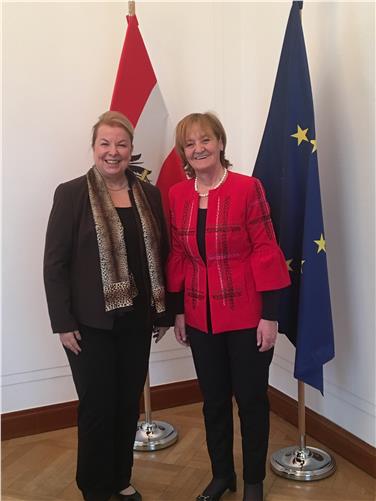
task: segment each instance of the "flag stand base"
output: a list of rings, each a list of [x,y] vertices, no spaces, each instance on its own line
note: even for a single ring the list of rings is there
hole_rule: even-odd
[[[139,451],[152,451],[166,448],[173,444],[177,441],[178,435],[176,431],[172,425],[163,421],[154,421],[150,422],[142,421],[138,423],[134,446],[134,450]]]
[[[326,452],[318,448],[312,447],[307,447],[301,448],[297,446],[291,446],[279,450],[272,455],[271,460],[271,467],[274,473],[278,475],[292,480],[303,481],[310,481],[319,480],[327,477],[334,473],[336,469],[336,464],[334,459]]]

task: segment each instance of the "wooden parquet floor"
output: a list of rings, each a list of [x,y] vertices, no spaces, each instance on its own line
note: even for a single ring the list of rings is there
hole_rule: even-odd
[[[153,418],[170,422],[179,431],[179,441],[169,448],[154,452],[136,452],[133,483],[142,492],[144,501],[193,501],[211,479],[211,473],[206,449],[203,422],[201,415],[201,404],[194,404],[153,412]],[[37,435],[9,440],[2,443],[2,501],[78,501],[82,499],[75,483],[76,443],[76,427]],[[270,501],[352,501],[375,500],[375,480],[371,477],[341,457],[335,455],[337,470],[334,475],[326,479],[310,483],[304,483],[288,480],[278,477],[268,470],[265,486],[265,500]],[[272,414],[271,425],[270,452],[297,443],[297,429]],[[235,458],[238,477],[238,491],[234,493],[227,492],[220,500],[227,501],[241,501],[242,497],[240,433],[235,410]],[[308,445],[324,447],[308,437],[307,441]]]

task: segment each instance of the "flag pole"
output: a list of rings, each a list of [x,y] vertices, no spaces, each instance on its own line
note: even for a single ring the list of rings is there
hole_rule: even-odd
[[[300,449],[303,450],[306,448],[306,441],[305,436],[306,432],[305,413],[305,389],[304,382],[298,380],[298,427],[299,439]]]
[[[336,464],[334,458],[325,451],[319,448],[306,446],[305,399],[305,387],[304,382],[299,380],[298,385],[298,439],[299,445],[283,448],[273,453],[270,461],[273,472],[280,476],[293,480],[306,481],[320,480],[329,476],[335,472],[336,468]]]
[[[166,448],[173,444],[177,441],[178,435],[176,431],[172,425],[163,421],[152,420],[152,415],[150,397],[150,383],[149,374],[148,372],[144,388],[145,421],[138,421],[134,445],[134,450],[139,451],[153,451]]]
[[[305,383],[323,392],[323,365],[334,357],[334,341],[326,257],[326,250],[321,254],[311,243],[324,242],[324,236],[317,155],[316,150],[316,136],[314,123],[313,102],[302,24],[302,13],[303,1],[294,0],[291,6],[266,125],[253,173],[264,184],[276,228],[278,240],[286,256],[292,283],[290,289],[281,292],[281,306],[278,317],[281,333],[286,334],[295,347],[295,373],[298,380],[298,445],[281,449],[271,455],[271,468],[277,474],[292,480],[307,481],[317,480],[330,476],[335,470],[335,462],[327,452],[306,445]],[[301,138],[302,131],[312,136]],[[315,240],[315,235],[321,235],[320,240]],[[292,127],[299,123],[296,131]],[[315,292],[320,289],[320,296]]]
[[[134,450],[139,451],[152,451],[165,448],[173,444],[177,441],[178,435],[176,431],[172,425],[163,421],[153,421],[152,418],[150,391],[150,381],[149,372],[148,372],[145,383],[143,392],[144,396],[144,401],[145,421],[138,421],[134,445]],[[128,16],[135,16],[135,0],[130,0],[128,3]]]

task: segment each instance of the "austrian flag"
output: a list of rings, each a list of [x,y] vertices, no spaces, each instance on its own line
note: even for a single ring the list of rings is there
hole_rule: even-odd
[[[150,181],[158,186],[161,191],[165,212],[168,213],[168,193],[169,187],[185,178],[181,163],[174,147],[174,137],[172,125],[152,66],[138,26],[137,16],[133,15],[127,16],[128,25],[115,83],[110,109],[125,114],[130,120],[135,128],[134,150],[132,160],[132,168],[142,177],[147,177]]]

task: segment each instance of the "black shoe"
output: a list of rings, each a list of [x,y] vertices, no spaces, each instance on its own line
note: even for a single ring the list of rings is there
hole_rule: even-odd
[[[117,499],[125,501],[142,501],[142,497],[140,493],[136,490],[135,491],[133,494],[124,494],[118,493],[115,495],[117,498]]]
[[[260,483],[254,484],[250,484],[244,483],[244,488],[243,501],[263,501],[263,484],[261,481]]]
[[[202,494],[197,497],[195,501],[218,501],[227,489],[233,492],[237,491],[236,490],[236,476],[234,473],[231,477],[223,478],[218,478],[214,477],[207,487],[205,489]]]

